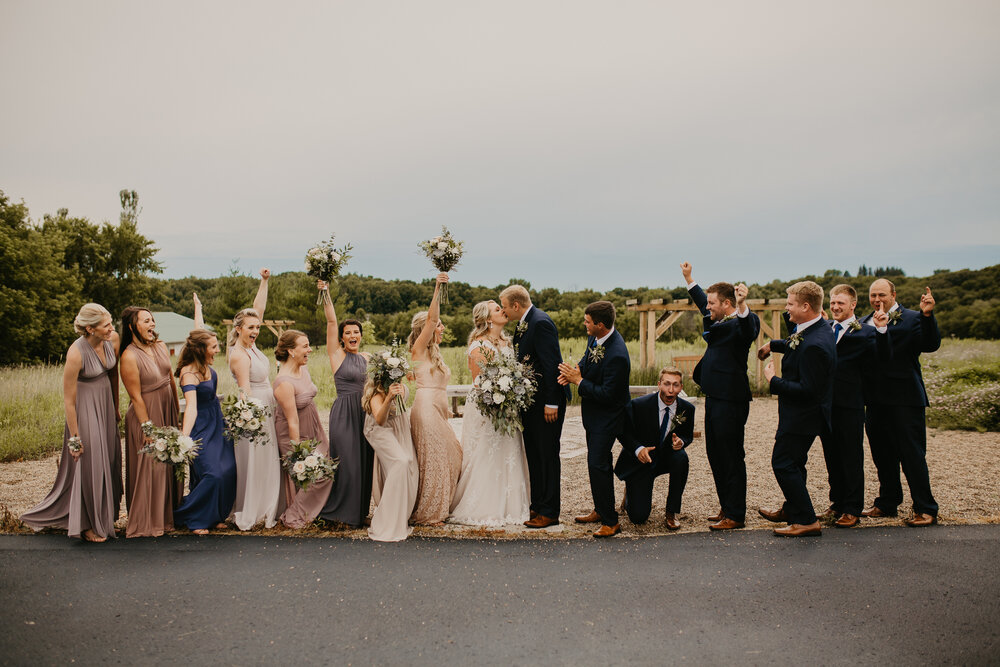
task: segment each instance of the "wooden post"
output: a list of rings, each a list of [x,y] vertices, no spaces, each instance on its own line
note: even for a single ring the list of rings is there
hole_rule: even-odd
[[[646,344],[646,364],[639,364],[646,369],[656,365],[656,353],[655,348],[657,336],[655,334],[657,313],[651,310],[645,313],[647,324],[645,328],[647,333]]]

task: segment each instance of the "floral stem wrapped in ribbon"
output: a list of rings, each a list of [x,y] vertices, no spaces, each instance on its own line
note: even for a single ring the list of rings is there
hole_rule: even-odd
[[[316,279],[332,284],[334,278],[338,276],[351,256],[352,245],[348,244],[338,250],[334,245],[335,234],[332,234],[329,240],[316,245],[308,251],[305,258],[305,266],[307,274]],[[322,304],[324,300],[329,298],[328,290],[322,290],[317,299],[317,305]]]
[[[158,427],[147,421],[140,426],[144,434],[152,440],[146,444],[138,451],[151,456],[160,462],[173,465],[175,477],[178,481],[184,481],[186,477],[187,466],[199,455],[201,441],[182,434],[180,430],[172,426]]]
[[[387,393],[390,386],[395,383],[402,382],[410,372],[411,368],[407,356],[407,350],[397,339],[393,339],[393,343],[387,350],[371,355],[368,365],[367,371],[374,385]],[[400,412],[406,411],[402,396],[396,396],[396,402]]]
[[[292,448],[282,456],[281,465],[288,474],[297,488],[306,489],[312,484],[326,480],[334,480],[339,463],[339,459],[333,459],[317,451],[318,441],[313,439],[297,441],[291,441]]]
[[[513,356],[492,353],[486,354],[480,364],[481,372],[474,381],[470,396],[482,414],[488,416],[497,431],[509,435],[523,430],[521,412],[533,404],[538,385],[532,366],[518,361]]]
[[[226,396],[221,402],[225,426],[225,435],[235,444],[241,439],[245,439],[256,445],[265,445],[269,439],[266,429],[266,421],[270,415],[270,408],[258,399],[237,393]]]
[[[448,228],[442,225],[442,234],[425,241],[419,242],[418,245],[438,271],[447,273],[452,271],[460,262],[464,252],[464,243],[454,239]],[[447,283],[442,283],[440,290],[442,304],[447,302]]]

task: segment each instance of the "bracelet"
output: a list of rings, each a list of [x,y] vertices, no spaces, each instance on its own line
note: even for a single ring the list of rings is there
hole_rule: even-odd
[[[83,447],[82,439],[78,436],[73,436],[68,439],[67,446],[70,451],[74,453],[80,452]]]

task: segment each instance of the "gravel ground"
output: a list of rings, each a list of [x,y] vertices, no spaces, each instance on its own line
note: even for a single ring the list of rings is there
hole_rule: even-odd
[[[928,430],[928,459],[932,488],[940,507],[939,522],[945,524],[1000,523],[1000,433]],[[536,532],[516,525],[500,531],[454,526],[439,528],[416,527],[413,534],[462,538],[586,538],[594,528],[573,523],[573,516],[592,510],[587,473],[585,439],[578,408],[570,408],[562,434],[562,524]],[[783,499],[769,465],[777,417],[777,399],[765,398],[752,402],[746,435],[748,482],[747,529],[769,529],[774,525],[760,518],[755,511],[757,507],[776,508]],[[57,456],[37,461],[0,464],[0,527],[7,532],[19,530],[17,522],[11,520],[39,502],[47,493],[55,477]],[[680,519],[682,533],[708,530],[705,517],[718,511],[718,503],[702,439],[697,437],[688,450],[691,466]],[[654,511],[648,523],[635,527],[623,515],[622,526],[624,536],[667,535],[662,523],[668,477],[659,477],[654,488]],[[827,506],[828,485],[821,447],[818,439],[810,452],[808,467],[809,488],[815,508],[821,513]],[[364,530],[324,530],[314,527],[298,533],[321,536],[333,534],[366,539]],[[866,505],[870,505],[878,486],[873,465],[866,456]],[[900,509],[900,519],[863,520],[862,526],[899,525],[909,510],[908,500]],[[695,431],[704,432],[702,404],[699,400]],[[257,534],[289,534],[293,531],[257,529]],[[625,485],[616,480],[616,498],[620,502]],[[460,436],[462,419],[452,419],[452,426]]]

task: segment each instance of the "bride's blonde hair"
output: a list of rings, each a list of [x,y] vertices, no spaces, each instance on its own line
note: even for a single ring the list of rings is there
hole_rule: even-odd
[[[408,338],[408,346],[412,354],[416,342],[427,323],[428,315],[428,311],[420,311],[414,315],[411,321],[411,332]],[[427,347],[428,354],[432,367],[443,374],[447,373],[447,367],[440,352],[439,347],[435,339],[436,337],[433,332],[428,340]]]
[[[478,302],[472,309],[473,328],[468,337],[467,344],[471,344],[475,340],[483,336],[489,332],[491,327],[491,320],[493,308],[497,303],[492,300]],[[507,337],[501,327],[499,339],[506,341]]]

